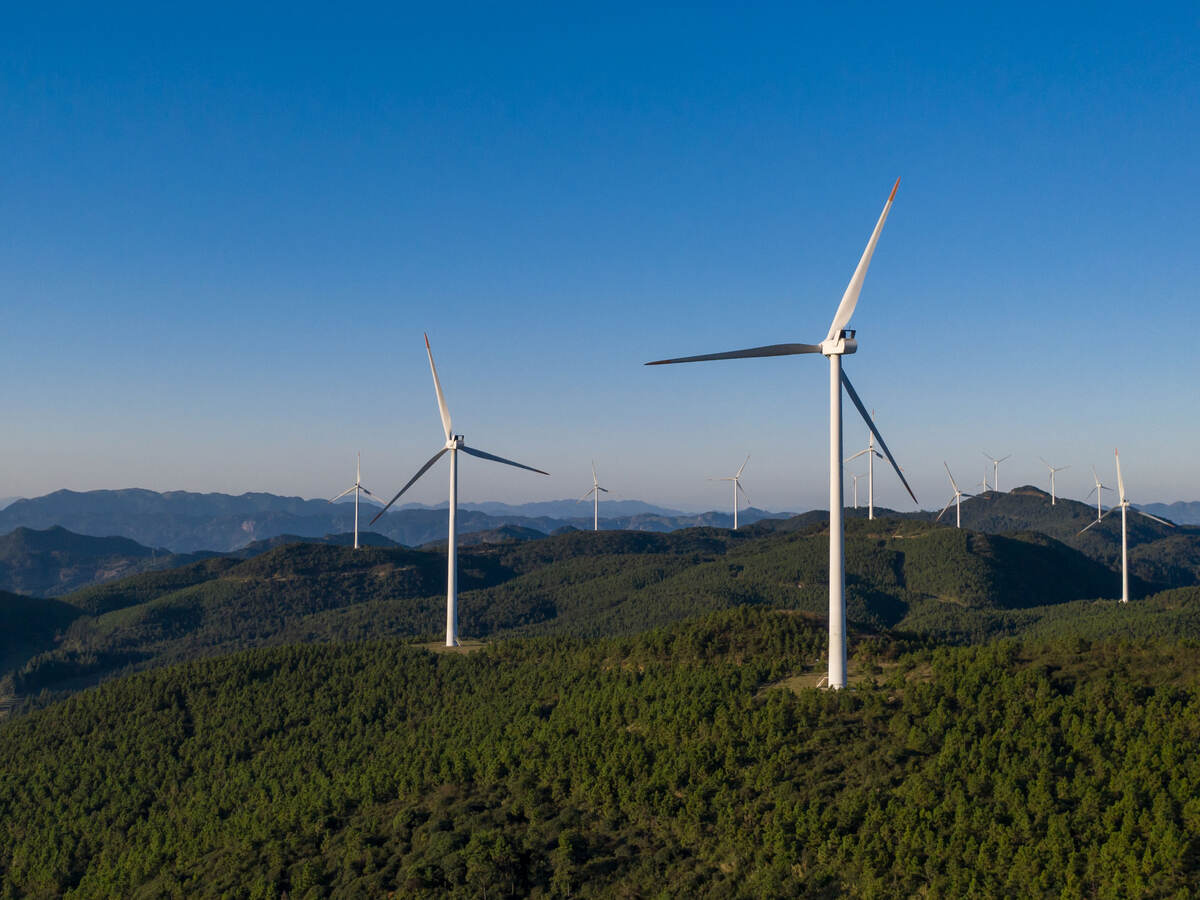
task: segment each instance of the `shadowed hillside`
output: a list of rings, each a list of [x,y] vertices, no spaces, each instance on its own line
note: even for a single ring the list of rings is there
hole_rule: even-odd
[[[216,558],[167,572],[142,575],[68,595],[62,600],[86,613],[71,624],[58,647],[33,655],[9,677],[18,693],[75,686],[115,672],[268,644],[371,639],[384,635],[435,640],[444,627],[445,549],[365,548],[358,551],[329,544],[291,544],[244,559]],[[733,606],[761,606],[804,611],[823,618],[828,607],[827,526],[812,525],[800,530],[760,534],[696,528],[672,533],[578,531],[546,538],[459,549],[460,630],[465,639],[541,633],[595,637],[634,633]],[[910,520],[854,520],[847,525],[847,605],[850,621],[863,628],[926,630],[971,635],[952,623],[965,610],[1013,610],[1114,595],[1118,580],[1107,568],[1044,535],[987,535]],[[1133,585],[1140,595],[1153,589],[1139,581]]]
[[[109,581],[143,571],[176,567],[197,557],[177,555],[143,546],[129,539],[117,537],[94,537],[73,533],[61,527],[53,527],[41,532],[23,527],[0,537],[0,589],[41,596],[58,596],[94,583]]]

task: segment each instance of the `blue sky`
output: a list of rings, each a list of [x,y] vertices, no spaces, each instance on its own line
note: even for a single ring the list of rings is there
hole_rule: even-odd
[[[1200,267],[1197,245],[1200,15],[1193,5],[914,7],[838,4],[815,9],[763,6],[696,9],[455,7],[452,11],[284,8],[251,16],[213,6],[194,13],[57,11],[54,22],[13,19],[0,38],[0,202],[7,240],[0,242],[0,496],[112,487],[332,495],[352,479],[354,452],[361,449],[365,484],[390,495],[439,445],[440,430],[421,335],[429,332],[456,427],[472,445],[552,471],[550,480],[467,459],[460,497],[515,502],[583,494],[593,456],[613,493],[691,509],[725,505],[725,489],[704,479],[733,471],[752,452],[744,483],[754,504],[781,510],[827,505],[827,368],[812,356],[645,369],[647,359],[822,337],[895,177],[903,180],[852,323],[861,349],[845,366],[927,508],[946,502],[943,458],[966,483],[983,476],[983,449],[1014,456],[1001,470],[1001,487],[1046,480],[1039,454],[1060,466],[1059,492],[1083,497],[1095,462],[1109,478],[1118,445],[1134,502],[1200,498],[1195,467]],[[418,502],[445,499],[444,465],[412,491]],[[905,508],[897,482],[881,474],[878,502]],[[847,455],[866,437],[847,409]]]

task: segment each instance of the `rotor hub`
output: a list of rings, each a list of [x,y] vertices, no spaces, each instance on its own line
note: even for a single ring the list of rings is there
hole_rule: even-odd
[[[830,339],[820,342],[820,351],[824,356],[845,355],[854,354],[857,350],[857,343],[855,339],[856,330],[842,330],[838,338]]]

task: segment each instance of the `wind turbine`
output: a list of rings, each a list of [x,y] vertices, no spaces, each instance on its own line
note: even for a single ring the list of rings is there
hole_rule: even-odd
[[[965,496],[969,497],[973,495],[962,492],[958,487],[948,467],[948,465],[944,460],[944,466],[946,469],[954,493],[952,497],[935,520],[935,524],[943,516],[953,502],[956,506],[956,527],[961,529],[961,497]]]
[[[592,461],[593,486],[578,502],[582,502],[590,496],[594,496],[594,531],[598,531],[598,496],[599,492],[607,492],[609,490],[598,485],[594,461]]]
[[[853,483],[853,495],[854,500],[853,502],[854,508],[856,511],[859,507],[857,489],[857,481],[862,477],[862,473],[852,473],[851,475]]]
[[[733,488],[733,516],[734,522],[733,527],[734,531],[738,529],[738,520],[739,492],[745,497],[745,491],[741,488],[739,479],[750,457],[748,453],[746,459],[736,472],[734,476],[718,478],[710,478],[709,481],[728,481],[732,482]]]
[[[355,495],[354,501],[355,505],[354,532],[354,549],[359,549],[359,492],[363,493],[377,500],[379,499],[361,484],[361,453],[359,453],[356,465],[356,481],[352,486],[329,501],[333,503],[347,495],[353,491]]]
[[[993,462],[994,473],[992,490],[999,492],[998,481],[998,464],[1004,461],[1011,457],[1011,453],[998,459],[994,458],[984,449],[983,453],[987,459]]]
[[[1102,490],[1106,489],[1112,491],[1111,487],[1102,484],[1096,471],[1093,465],[1092,469],[1095,485],[1093,489],[1089,492],[1088,497],[1094,492],[1097,496],[1097,522],[1102,518],[1101,496]]]
[[[478,458],[485,459],[544,475],[549,473],[465,445],[463,435],[453,434],[450,415],[446,405],[427,335],[425,342],[445,437],[445,446],[426,462],[375,517],[370,524],[374,524],[443,454],[450,452],[450,464],[447,585],[447,606],[446,647],[457,646],[457,562],[456,521],[458,485],[457,468],[457,455],[459,451]]]
[[[989,491],[989,486],[986,480],[986,470],[985,475],[979,484],[982,492],[985,493]]]
[[[897,179],[851,279],[838,306],[826,337],[820,344],[780,344],[719,353],[654,361],[646,365],[653,365],[716,360],[820,353],[829,359],[830,437],[830,478],[829,630],[830,634],[828,686],[833,689],[844,688],[846,680],[845,584],[843,502],[842,389],[847,393],[915,503],[916,498],[841,366],[841,356],[856,352],[855,331],[846,329],[857,303],[878,238],[891,208],[899,183]]]
[[[1172,523],[1132,507],[1127,499],[1119,462],[1119,453],[1114,449],[1114,454],[1116,461],[1119,496],[1118,506],[1121,510],[1122,546],[1122,603],[1127,603],[1129,598],[1129,589],[1127,555],[1127,510],[1131,509],[1146,517],[1169,527],[1175,527]],[[1079,532],[1081,534],[1095,525],[1111,512],[1115,507],[1110,507],[1110,509]]]
[[[1055,495],[1055,473],[1058,471],[1064,470],[1070,467],[1069,465],[1060,467],[1053,467],[1045,460],[1039,456],[1039,458],[1048,469],[1050,474],[1050,491],[1052,499],[1052,505],[1055,505],[1056,500]]]
[[[872,521],[874,517],[873,488],[873,461],[875,457],[883,458],[874,447],[874,433],[869,431],[869,440],[868,447],[852,455],[843,462],[849,463],[866,453],[868,460],[868,519]],[[875,411],[871,410],[871,417],[874,421]],[[856,499],[855,508],[859,506]]]

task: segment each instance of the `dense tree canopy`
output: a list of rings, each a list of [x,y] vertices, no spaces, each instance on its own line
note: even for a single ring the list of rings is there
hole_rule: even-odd
[[[0,726],[0,866],[4,896],[249,895],[259,897],[382,894],[492,896],[913,896],[1189,897],[1200,891],[1200,656],[1195,643],[1145,639],[1091,643],[1079,636],[1034,644],[1000,641],[972,647],[926,647],[885,635],[857,635],[854,689],[834,694],[813,689],[825,642],[822,622],[802,614],[743,607],[630,637],[585,639],[561,636],[498,641],[473,654],[433,654],[395,640],[270,648],[179,665],[113,681]]]

